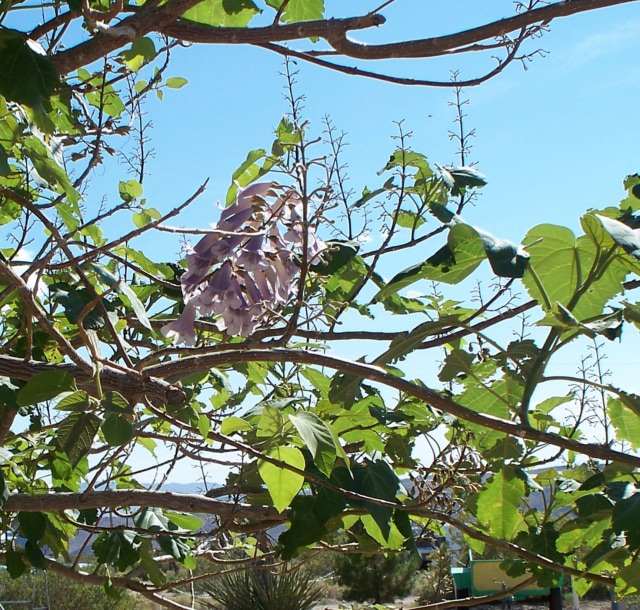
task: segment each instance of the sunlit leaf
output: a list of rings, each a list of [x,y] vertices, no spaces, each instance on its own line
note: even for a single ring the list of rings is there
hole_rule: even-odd
[[[525,490],[524,482],[517,474],[514,468],[506,466],[494,474],[488,482],[484,484],[482,492],[478,495],[477,510],[478,521],[495,537],[504,540],[510,540],[525,527],[524,519],[519,509]]]
[[[216,27],[246,27],[255,15],[259,14],[259,9],[252,0],[204,0],[183,14],[181,19],[192,21],[201,24]]]
[[[130,48],[122,52],[121,56],[124,62],[131,71],[137,72],[146,64],[153,60],[156,55],[156,50],[154,41],[148,37],[137,38],[132,44]]]
[[[607,404],[607,412],[612,424],[616,430],[616,435],[619,440],[627,441],[633,450],[637,450],[640,446],[640,417],[630,409],[620,400],[610,397]]]
[[[143,189],[141,184],[137,180],[131,179],[126,182],[122,181],[119,182],[118,189],[120,197],[124,202],[131,202],[141,197],[143,193]]]
[[[263,460],[258,460],[258,470],[262,479],[266,485],[275,507],[279,512],[283,512],[288,506],[301,489],[305,478],[300,474]],[[297,449],[293,447],[282,446],[271,449],[267,455],[272,458],[301,470],[305,469],[305,462],[303,454]]]
[[[315,464],[321,472],[329,476],[336,458],[336,447],[334,439],[328,427],[321,419],[311,412],[305,411],[299,411],[294,414],[289,414],[289,419],[296,429],[312,456]]]

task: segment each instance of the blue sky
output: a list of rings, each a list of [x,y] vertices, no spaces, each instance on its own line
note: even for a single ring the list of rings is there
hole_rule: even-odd
[[[537,44],[548,52],[546,58],[536,57],[526,72],[516,64],[490,82],[466,90],[468,126],[477,130],[471,157],[490,181],[475,209],[466,212],[470,220],[502,236],[519,240],[530,226],[543,222],[565,223],[577,229],[578,216],[588,208],[616,203],[622,196],[621,180],[628,174],[640,171],[640,114],[637,109],[640,86],[640,11],[635,3],[558,20]],[[155,155],[145,189],[151,204],[162,209],[182,200],[206,178],[211,179],[206,196],[183,220],[187,226],[208,216],[211,202],[224,198],[231,174],[250,149],[271,146],[272,131],[287,108],[282,98],[281,58],[259,48],[202,46],[176,51],[170,73],[186,77],[190,83],[180,91],[168,91],[162,103],[151,102],[147,109],[155,127],[151,134]],[[404,120],[405,129],[413,131],[412,147],[427,154],[430,160],[444,163],[455,162],[455,148],[446,134],[453,126],[452,91],[399,86],[346,76],[299,62],[298,92],[306,96],[306,113],[311,121],[311,131],[320,134],[322,116],[329,115],[337,128],[346,131],[349,144],[345,157],[354,190],[380,182],[376,175],[393,149],[394,121]],[[487,60],[453,58],[445,62],[386,62],[395,73],[448,77],[448,69],[460,69],[462,77]],[[484,1],[482,11],[475,0],[466,2],[465,23],[469,25],[486,19],[487,7],[508,8],[509,2]],[[444,14],[442,27],[432,26],[429,31],[447,33],[460,21]],[[459,4],[448,2],[408,3],[408,8],[429,4],[429,14],[439,14],[438,8]],[[398,39],[399,31],[391,19],[385,39]],[[408,25],[422,23],[419,14]],[[408,35],[421,35],[417,26]],[[375,36],[383,36],[385,25]]]

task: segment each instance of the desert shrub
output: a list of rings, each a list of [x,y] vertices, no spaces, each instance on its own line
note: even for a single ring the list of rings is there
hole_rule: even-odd
[[[206,590],[210,597],[226,610],[310,610],[321,595],[321,588],[311,578],[308,573],[301,569],[297,569],[279,574],[266,569],[253,569],[218,576],[207,582]],[[211,605],[212,609],[219,606]]]
[[[392,553],[385,555],[375,555],[353,554],[339,556],[336,561],[336,579],[338,583],[345,586],[345,599],[362,602],[370,599],[377,604],[393,601],[406,596],[410,594],[419,564],[419,560],[408,553]]]
[[[77,582],[55,573],[38,571],[26,574],[17,579],[12,579],[6,571],[0,571],[0,601],[25,600],[32,600],[34,606],[55,608],[55,610],[77,610],[81,608],[89,608],[93,610],[134,610],[137,606],[136,601],[130,593],[122,591],[118,599],[114,599],[108,596],[103,588]],[[22,608],[30,607],[26,605]]]

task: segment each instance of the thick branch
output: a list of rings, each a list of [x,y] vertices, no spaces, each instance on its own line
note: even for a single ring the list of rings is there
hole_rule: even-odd
[[[640,468],[640,457],[613,450],[605,445],[587,444],[565,437],[527,427],[464,407],[445,395],[389,374],[379,367],[313,352],[278,349],[265,350],[241,350],[184,357],[179,360],[147,367],[146,372],[156,377],[168,377],[178,374],[203,370],[227,364],[256,361],[271,362],[285,362],[323,366],[385,385],[417,398],[444,412],[448,413],[475,424],[521,438],[554,446],[579,453],[596,459],[617,461]]]
[[[104,57],[136,39],[155,31],[161,31],[162,27],[175,21],[188,10],[197,4],[201,0],[171,0],[158,8],[157,2],[149,3],[150,9],[146,5],[137,13],[121,21],[118,25],[117,30],[111,33],[98,33],[92,38],[69,49],[56,54],[50,59],[60,75],[68,74],[80,67],[88,65]],[[116,31],[129,32],[135,32],[135,36],[125,35],[117,35]]]
[[[186,395],[182,389],[161,379],[154,378],[135,372],[127,373],[104,366],[100,374],[103,388],[118,391],[134,402],[145,396],[155,398],[170,405],[180,405],[185,401]],[[73,364],[55,364],[36,361],[28,361],[0,354],[0,375],[16,379],[27,381],[39,372],[55,370],[67,372],[74,377],[79,387],[91,393],[94,388],[93,373]]]
[[[566,0],[524,12],[520,14],[449,35],[424,39],[377,45],[368,45],[349,40],[344,36],[331,36],[326,39],[339,54],[358,59],[375,60],[393,58],[423,58],[440,56],[456,52],[459,48],[506,35],[517,30],[536,24],[546,24],[558,18],[635,1],[638,0]]]
[[[480,49],[477,45],[485,41],[505,37],[512,32],[540,24],[545,25],[558,18],[639,0],[567,0],[538,8],[513,16],[449,35],[384,44],[364,44],[348,39],[347,32],[379,26],[385,22],[384,16],[376,13],[347,19],[329,19],[255,28],[221,28],[192,23],[178,18],[200,0],[175,0],[164,5],[142,10],[123,20],[112,34],[98,33],[91,39],[53,56],[52,61],[59,74],[67,74],[80,67],[91,63],[120,48],[132,40],[130,36],[114,35],[118,31],[135,32],[135,39],[155,31],[182,41],[215,44],[242,44],[267,45],[280,42],[318,38],[326,40],[335,50],[335,54],[358,59],[375,60],[394,58],[427,58]],[[307,59],[313,55],[301,52]],[[507,40],[499,46],[509,46]]]
[[[286,521],[286,516],[279,514],[274,507],[250,505],[238,502],[226,502],[195,494],[182,494],[164,491],[126,490],[108,490],[79,493],[23,494],[19,493],[11,495],[4,503],[3,510],[11,512],[26,512],[59,511],[74,509],[134,507],[153,507],[199,514],[217,515],[225,520],[234,519],[252,519],[273,524]]]

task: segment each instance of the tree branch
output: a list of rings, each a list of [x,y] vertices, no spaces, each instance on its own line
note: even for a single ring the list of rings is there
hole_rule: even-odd
[[[383,16],[375,12],[363,16],[344,19],[327,19],[280,25],[276,23],[266,27],[246,28],[227,28],[207,26],[178,19],[200,0],[175,0],[164,5],[145,7],[117,25],[124,31],[134,32],[136,39],[153,31],[186,42],[213,44],[250,44],[263,46],[279,53],[287,53],[306,60],[327,65],[333,69],[410,84],[445,85],[436,81],[413,81],[409,79],[397,79],[324,62],[313,56],[311,52],[288,50],[273,43],[319,38],[326,40],[333,48],[335,54],[356,59],[371,60],[398,58],[428,58],[463,52],[482,50],[480,43],[498,38],[505,38],[491,47],[509,47],[533,35],[532,26],[540,25],[545,26],[555,19],[639,0],[565,0],[452,34],[421,39],[381,44],[365,44],[349,39],[346,35],[351,31],[381,26],[386,21]],[[58,73],[63,75],[97,60],[120,48],[131,41],[131,36],[98,33],[91,39],[54,55],[51,59]],[[508,40],[508,34],[519,30],[519,40]],[[481,79],[471,79],[470,85]]]
[[[120,507],[154,507],[197,514],[217,515],[225,520],[236,519],[253,519],[272,524],[284,522],[287,518],[285,514],[280,514],[274,507],[251,505],[238,502],[226,502],[195,494],[182,494],[165,491],[130,490],[89,491],[82,493],[58,492],[46,494],[30,494],[18,493],[10,495],[3,505],[3,510],[11,512],[20,512],[61,511],[75,509],[105,508],[114,509]]]
[[[204,370],[223,365],[244,362],[285,362],[323,366],[382,384],[419,399],[442,411],[478,425],[520,438],[547,444],[583,454],[596,459],[617,461],[640,468],[640,457],[613,450],[605,445],[587,444],[575,440],[521,425],[467,408],[457,403],[450,398],[433,390],[394,376],[375,366],[314,352],[279,349],[270,350],[238,350],[193,356],[185,356],[179,360],[150,366],[145,370],[149,374],[161,378]]]
[[[186,399],[186,394],[179,386],[132,370],[128,373],[105,366],[101,371],[101,381],[104,388],[118,391],[135,403],[145,396],[157,399],[167,404],[175,406],[183,404]],[[68,363],[57,364],[35,361],[28,361],[0,354],[0,375],[16,379],[27,381],[39,372],[48,371],[64,371],[73,376],[80,387],[91,393],[94,389],[93,371]]]

